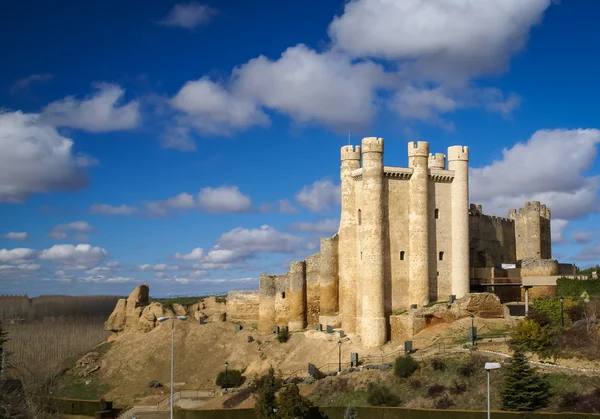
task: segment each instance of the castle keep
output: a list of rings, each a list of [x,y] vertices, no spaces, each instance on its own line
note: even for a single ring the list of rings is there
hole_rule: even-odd
[[[527,203],[519,212],[511,208],[508,218],[485,216],[480,205],[469,205],[468,172],[469,150],[466,146],[450,146],[446,154],[431,154],[427,142],[408,142],[408,168],[383,166],[384,139],[372,137],[362,139],[362,146],[344,146],[341,150],[341,213],[339,231],[332,238],[322,238],[320,252],[302,261],[293,261],[286,275],[261,275],[259,281],[259,330],[269,333],[275,325],[287,325],[292,332],[317,323],[343,328],[344,332],[361,334],[363,345],[371,347],[381,346],[390,339],[390,316],[416,306],[420,308],[432,302],[449,300],[450,296],[460,298],[469,293],[471,284],[496,276],[507,276],[502,264],[516,264],[526,260],[532,275],[558,275],[559,265],[551,256],[550,210],[538,202]]]

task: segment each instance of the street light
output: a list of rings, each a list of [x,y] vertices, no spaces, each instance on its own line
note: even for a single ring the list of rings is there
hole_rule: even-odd
[[[487,418],[490,419],[490,380],[491,370],[501,368],[501,364],[499,363],[485,363],[484,367],[487,373]]]
[[[475,332],[474,323],[475,317],[473,313],[470,317],[472,322],[471,333],[472,342],[472,346],[475,346]]]
[[[183,321],[187,319],[187,316],[179,316],[175,317],[160,317],[156,320],[161,323],[171,319],[172,344],[171,347],[171,367],[170,400],[170,419],[173,419],[173,412],[174,390],[174,320],[178,319]]]
[[[564,297],[562,296],[560,296],[561,308],[561,327],[564,327]]]
[[[227,360],[224,365],[225,365],[225,392],[227,392],[228,388],[227,389],[228,385],[227,377],[228,375],[228,364]]]
[[[338,342],[339,355],[338,360],[338,373],[342,372],[341,371],[341,349],[342,343],[340,339]]]

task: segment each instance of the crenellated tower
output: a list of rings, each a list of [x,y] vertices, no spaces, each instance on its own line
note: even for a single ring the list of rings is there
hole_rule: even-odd
[[[356,205],[355,185],[352,176],[353,171],[360,168],[361,156],[361,146],[347,146],[341,147],[341,168],[340,172],[341,186],[341,211],[338,243],[339,271],[339,312],[341,317],[343,330],[353,334],[356,330],[356,290],[358,279],[358,258],[359,254],[357,236],[358,238],[358,209]]]
[[[443,153],[439,153],[431,154],[430,152],[428,160],[428,167],[431,169],[445,170],[446,157]]]
[[[383,138],[369,137],[362,140],[362,155],[363,159],[362,172],[362,213],[359,221],[361,253],[360,251],[362,304],[361,332],[363,345],[367,347],[377,347],[383,345],[387,340],[387,321],[385,316],[384,255],[384,201],[383,197],[384,183],[384,169],[383,162],[384,142]]]
[[[409,251],[408,255],[409,265],[409,304],[417,304],[418,308],[429,304],[429,184],[429,144],[425,142],[408,142],[408,167],[413,170],[409,183],[409,212],[408,216],[409,230]]]
[[[452,146],[448,148],[448,169],[454,172],[454,177],[452,181],[451,190],[452,244],[452,267],[451,271],[452,285],[452,293],[457,298],[461,298],[470,292],[469,268],[470,266],[469,255],[469,197],[468,172],[469,150],[467,146]]]
[[[543,259],[551,259],[551,253],[550,215],[550,211],[545,205],[541,205],[539,201],[526,202],[524,207],[519,209],[519,211],[514,213],[516,240],[516,256],[517,260],[521,260],[530,258]]]

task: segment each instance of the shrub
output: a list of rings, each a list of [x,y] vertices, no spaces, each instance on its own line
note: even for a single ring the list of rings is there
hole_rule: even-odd
[[[527,316],[526,315],[526,319],[531,320],[543,327],[551,324],[551,320],[547,313],[539,311],[533,310],[534,309],[530,310]]]
[[[277,339],[280,343],[284,343],[288,341],[289,339],[289,333],[287,329],[284,329],[277,334]]]
[[[445,371],[447,368],[445,361],[441,359],[437,358],[433,358],[431,361],[431,365],[434,370],[439,371]]]
[[[398,406],[401,402],[398,396],[390,391],[386,386],[378,382],[371,382],[368,384],[367,393],[368,391],[367,401],[370,405],[375,406]]]
[[[255,402],[254,413],[256,418],[261,419],[275,419],[275,414],[274,409],[277,408],[276,399],[276,392],[281,388],[282,384],[281,379],[275,376],[274,370],[271,366],[267,374],[255,380],[257,390],[254,396],[255,398]]]
[[[353,407],[347,407],[345,410],[343,419],[357,419],[358,417],[358,415],[356,411]]]
[[[241,371],[232,369],[226,371],[224,370],[220,372],[217,376],[216,380],[216,384],[222,388],[228,388],[239,387],[244,383],[245,379],[243,376]]]
[[[452,385],[450,388],[450,392],[455,395],[458,395],[464,393],[467,389],[467,385],[466,383],[462,381],[454,380]]]
[[[409,384],[411,388],[416,390],[421,388],[422,386],[422,385],[421,381],[417,379],[414,379],[409,381]]]
[[[582,292],[586,292],[591,296],[596,295],[600,295],[600,280],[595,280],[591,279],[583,281],[566,278],[557,278],[557,294],[559,295],[575,297],[579,297],[584,293]]]
[[[561,303],[559,298],[538,298],[533,301],[531,305],[532,309],[538,312],[542,312],[547,314],[551,322],[552,326],[561,326]],[[578,301],[570,297],[565,297],[562,307],[565,324],[567,327],[570,323],[570,319],[567,312],[579,304]],[[579,282],[585,282],[584,280]]]
[[[540,374],[529,365],[522,350],[517,349],[514,354],[511,362],[507,365],[504,377],[503,388],[501,392],[502,404],[502,410],[521,411],[534,411],[548,406],[551,393],[550,391],[551,387],[546,376]]]
[[[446,394],[444,394],[441,398],[436,401],[434,405],[436,409],[447,409],[455,405],[452,399]]]
[[[410,355],[406,355],[397,358],[395,362],[394,368],[394,372],[396,376],[403,378],[407,378],[411,376],[414,372],[418,370],[419,366],[417,361],[413,359]]]
[[[427,391],[427,396],[431,398],[432,398],[436,397],[444,392],[446,388],[442,385],[437,384],[430,386]]]
[[[511,346],[533,352],[540,353],[552,346],[553,340],[553,333],[549,325],[543,326],[533,320],[525,319],[518,324],[511,332]]]
[[[312,405],[312,403],[306,398],[300,395],[299,389],[296,384],[292,384],[285,386],[279,395],[279,408],[277,414],[277,418],[287,419],[306,418]]]
[[[600,388],[598,388],[589,394],[585,395],[574,392],[567,392],[562,395],[559,400],[558,411],[561,412],[594,413],[600,412]]]
[[[459,366],[457,371],[461,376],[465,377],[469,377],[473,375],[476,371],[475,366],[470,361]]]

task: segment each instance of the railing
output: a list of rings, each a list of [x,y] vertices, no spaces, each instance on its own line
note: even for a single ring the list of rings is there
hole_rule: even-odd
[[[219,394],[215,390],[209,389],[183,389],[174,393],[173,398],[173,402],[175,403],[183,398],[210,398],[215,397]],[[170,409],[170,395],[157,403],[156,407],[158,411]]]
[[[470,278],[470,285],[486,285],[490,286],[497,285],[520,285],[522,282],[522,277],[493,277],[489,278]]]

